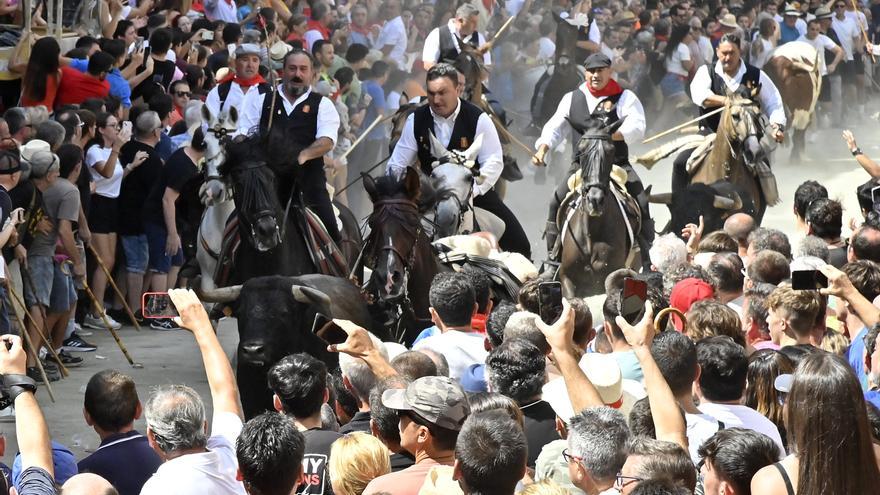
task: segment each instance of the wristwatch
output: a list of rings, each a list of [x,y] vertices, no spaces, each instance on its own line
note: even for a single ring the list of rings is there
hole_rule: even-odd
[[[37,386],[35,380],[26,375],[8,374],[0,377],[0,392],[2,392],[2,397],[0,397],[0,409],[4,409],[13,404],[17,396],[25,392],[30,392],[35,393]]]
[[[858,147],[857,147],[851,150],[851,152],[852,156],[856,156],[861,155],[863,154],[862,150]]]

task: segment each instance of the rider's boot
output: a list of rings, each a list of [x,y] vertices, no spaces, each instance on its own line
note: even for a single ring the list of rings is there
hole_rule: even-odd
[[[648,196],[646,192],[642,191],[636,198],[640,211],[641,219],[640,228],[636,236],[637,243],[640,250],[642,268],[645,273],[650,272],[651,268],[651,263],[649,255],[649,250],[655,237],[654,222],[650,215]]]
[[[547,221],[544,234],[547,247],[547,256],[544,265],[544,269],[541,276],[549,280],[554,278],[559,266],[559,256],[560,248],[558,245],[559,231],[556,222]]]

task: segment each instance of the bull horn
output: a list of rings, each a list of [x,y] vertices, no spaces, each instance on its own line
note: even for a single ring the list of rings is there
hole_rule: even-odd
[[[331,304],[330,298],[323,292],[314,288],[300,285],[291,285],[291,291],[293,296],[296,301],[300,303],[311,305],[321,308],[330,308]]]
[[[205,290],[196,288],[196,292],[200,300],[204,302],[219,303],[228,303],[237,300],[241,292],[242,285],[235,285],[233,286],[223,287],[215,289],[211,289]]]
[[[672,193],[661,193],[659,194],[653,194],[649,195],[649,202],[652,203],[665,204],[669,205],[672,204]]]
[[[742,203],[741,199],[738,194],[734,194],[734,198],[730,198],[723,196],[719,195],[715,195],[713,201],[713,207],[724,210],[736,210],[742,208]]]

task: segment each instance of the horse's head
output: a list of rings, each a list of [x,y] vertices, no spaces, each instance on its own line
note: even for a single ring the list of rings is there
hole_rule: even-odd
[[[731,94],[725,111],[726,117],[722,118],[725,130],[730,139],[742,145],[742,152],[746,163],[755,163],[764,158],[765,152],[760,142],[763,134],[763,127],[761,123],[761,114],[760,107],[757,101],[757,95],[760,90],[760,87],[749,90],[750,97],[745,97],[738,94]]]
[[[459,40],[460,52],[453,64],[455,68],[465,76],[465,87],[462,96],[465,99],[471,101],[475,99],[474,96],[481,94],[484,71],[483,58],[483,54],[476,48]]]
[[[473,143],[465,150],[449,150],[430,132],[431,152],[435,160],[432,164],[431,180],[436,189],[448,192],[440,196],[434,207],[435,213],[434,221],[437,225],[437,234],[441,236],[453,235],[458,233],[462,214],[467,210],[471,197],[474,180],[481,183],[484,179],[475,163],[482,146],[483,134],[478,135]]]
[[[580,170],[580,177],[582,181],[581,190],[587,200],[586,204],[587,212],[590,216],[601,216],[604,210],[605,199],[609,186],[611,173],[614,160],[614,145],[612,141],[612,136],[622,124],[625,119],[621,119],[607,126],[591,125],[584,129],[575,126],[576,130],[583,134],[577,144],[577,160]]]
[[[409,273],[413,268],[418,240],[421,235],[421,226],[417,203],[420,195],[419,172],[412,168],[408,168],[402,179],[398,180],[391,176],[385,176],[374,179],[367,174],[363,174],[364,187],[373,203],[374,209],[368,220],[371,231],[364,249],[365,264],[373,269],[370,283],[375,289],[380,302],[394,304],[405,299]]]
[[[282,209],[277,192],[275,173],[268,166],[260,137],[255,135],[247,138],[238,138],[226,145],[227,159],[221,168],[223,176],[230,177],[233,186],[235,203],[238,211],[241,232],[246,233],[243,237],[247,238],[258,251],[265,252],[273,249],[281,243],[281,221]]]
[[[207,206],[212,206],[217,203],[229,200],[232,195],[230,189],[219,174],[219,169],[226,159],[224,148],[237,128],[238,115],[237,110],[233,107],[226,111],[214,116],[206,105],[202,105],[202,116],[205,141],[207,147],[205,152],[207,179],[200,189],[200,197],[203,204]]]

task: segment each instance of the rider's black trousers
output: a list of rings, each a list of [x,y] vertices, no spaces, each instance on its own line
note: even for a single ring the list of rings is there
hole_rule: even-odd
[[[500,247],[505,251],[510,251],[519,253],[527,258],[531,259],[531,254],[530,243],[524,230],[517,219],[512,212],[503,202],[494,189],[482,195],[474,197],[474,206],[482,208],[498,216],[505,224],[505,231],[503,235],[499,240]]]
[[[298,169],[288,168],[277,174],[279,197],[282,208],[286,208],[294,184],[298,185],[304,204],[315,212],[324,224],[328,233],[335,242],[339,243],[341,239],[331,201],[326,186],[326,174],[321,160],[315,160],[303,166],[297,165]]]

